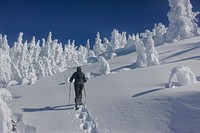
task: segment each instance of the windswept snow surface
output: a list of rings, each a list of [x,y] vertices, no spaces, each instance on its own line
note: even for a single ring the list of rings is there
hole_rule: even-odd
[[[92,133],[189,133],[199,133],[200,129],[200,83],[191,85],[173,88],[166,88],[172,68],[179,66],[188,66],[196,76],[198,81],[200,78],[200,38],[194,38],[192,39],[184,40],[176,43],[168,44],[156,48],[159,54],[160,64],[159,66],[155,66],[143,68],[136,68],[135,64],[137,53],[132,53],[115,58],[108,61],[111,68],[111,73],[103,76],[99,76],[96,74],[99,63],[83,66],[82,69],[85,74],[89,73],[91,78],[85,85],[87,99],[82,100],[87,102],[85,108],[81,107],[77,112],[73,108],[74,97],[73,84],[72,87],[70,105],[68,104],[69,92],[69,83],[65,83],[65,79],[69,78],[76,68],[72,68],[62,73],[47,77],[41,79],[32,85],[15,86],[8,88],[14,99],[9,102],[9,107],[16,113],[21,114],[23,122],[35,129],[30,131],[40,133],[83,133],[87,132]],[[23,127],[18,126],[18,130]],[[24,129],[22,132],[26,132]]]

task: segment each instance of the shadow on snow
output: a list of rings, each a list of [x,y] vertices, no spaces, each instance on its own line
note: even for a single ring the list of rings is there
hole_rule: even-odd
[[[134,98],[145,95],[151,93],[161,90],[165,89],[163,88],[157,88],[159,89],[154,89],[146,91],[136,94],[132,96]]]
[[[47,106],[43,108],[22,108],[23,112],[34,112],[49,111],[54,111],[69,110],[74,109],[73,105],[74,107],[74,104],[69,104],[67,105],[63,105],[51,107],[52,106]]]

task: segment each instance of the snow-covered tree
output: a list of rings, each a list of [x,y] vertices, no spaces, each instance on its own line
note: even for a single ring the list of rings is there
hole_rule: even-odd
[[[2,48],[8,55],[10,51],[8,50],[10,50],[10,46],[8,44],[7,35],[5,35],[2,37],[1,33],[0,36],[0,48]]]
[[[120,34],[118,30],[114,29],[112,33],[111,34],[111,41],[110,41],[112,49],[113,49],[113,51],[120,48],[121,38]]]
[[[1,47],[0,50],[0,86],[4,86],[2,87],[6,86],[6,85],[8,82],[9,81],[12,79],[11,62],[11,60],[10,56],[9,56],[6,54],[5,54],[3,49]]]
[[[114,57],[111,56],[114,54],[111,44],[107,38],[104,38],[103,43],[105,50],[104,54],[103,55],[106,59],[110,59]]]
[[[103,53],[104,51],[105,53],[105,49],[104,46],[101,41],[100,37],[100,33],[98,31],[96,37],[95,41],[95,45],[93,47],[94,54],[97,56]]]
[[[169,28],[167,30],[166,36],[165,38],[167,42],[175,41],[189,38],[193,37],[198,36],[200,35],[200,30],[196,22],[198,21],[196,18],[196,16],[200,13],[198,12],[193,12],[192,9],[193,8],[191,2],[190,4],[190,0],[168,0],[169,2],[170,10],[167,15],[168,15],[169,24]]]
[[[144,47],[144,43],[139,39],[139,35],[137,33],[135,41],[134,42],[134,43],[136,47],[137,57],[136,63],[138,67],[146,67],[147,65],[147,61],[146,48]]]
[[[88,49],[85,47],[81,45],[80,46],[78,50],[78,62],[81,64],[86,64],[87,63],[88,53]]]
[[[143,43],[146,44],[149,36],[152,36],[153,38],[153,33],[149,30],[147,28],[147,31],[146,29],[144,33],[140,33],[140,36]]]
[[[164,44],[165,43],[165,39],[164,36],[167,30],[167,28],[161,23],[156,24],[154,25],[153,34],[153,39],[155,43],[155,46],[159,46]]]
[[[91,40],[87,39],[86,48],[88,51],[91,50],[90,41]]]
[[[100,67],[100,75],[105,75],[110,73],[110,67],[108,63],[103,56],[101,56],[99,57]]]
[[[126,32],[122,32],[121,39],[121,48],[125,47],[127,43],[127,41]]]
[[[198,82],[195,75],[194,74],[189,67],[183,66],[178,66],[180,67],[176,67],[171,70],[171,72],[169,80],[169,86],[167,87],[172,88],[174,86],[182,86],[187,85],[194,84]]]
[[[12,118],[13,118],[13,115],[10,108],[8,106],[6,102],[7,101],[11,99],[11,94],[5,89],[0,88],[0,132],[3,133],[15,133],[17,130],[16,126]]]
[[[154,43],[154,39],[153,41],[152,36],[150,33],[147,37],[147,41],[145,45],[147,58],[147,66],[150,66],[159,65],[159,56],[154,46],[155,44]]]

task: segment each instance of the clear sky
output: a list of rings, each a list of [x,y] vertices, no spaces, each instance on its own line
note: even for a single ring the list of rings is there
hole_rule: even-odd
[[[17,39],[19,32],[24,32],[24,40],[31,41],[32,36],[36,36],[36,40],[40,40],[43,38],[47,38],[48,32],[52,31],[53,35],[53,39],[57,39],[61,42],[66,43],[68,39],[75,39],[76,45],[85,44],[87,39],[91,39],[91,44],[93,44],[96,36],[96,32],[100,32],[102,40],[105,36],[110,40],[110,34],[114,28],[119,30],[120,32],[125,31],[129,34],[135,33],[139,33],[144,32],[145,29],[152,29],[155,23],[161,22],[168,27],[169,21],[168,23],[167,13],[169,10],[168,0],[0,0],[0,34],[6,34],[8,37],[9,44],[13,45],[13,42]],[[193,11],[200,11],[200,0],[190,0],[193,5]],[[200,14],[197,18],[200,19]]]

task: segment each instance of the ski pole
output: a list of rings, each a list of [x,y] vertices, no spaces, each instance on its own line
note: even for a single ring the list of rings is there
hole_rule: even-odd
[[[85,103],[87,103],[87,100],[85,87],[84,86],[84,91],[85,99]]]
[[[70,100],[71,92],[71,82],[70,84],[69,91],[69,95],[68,104],[70,104]]]

